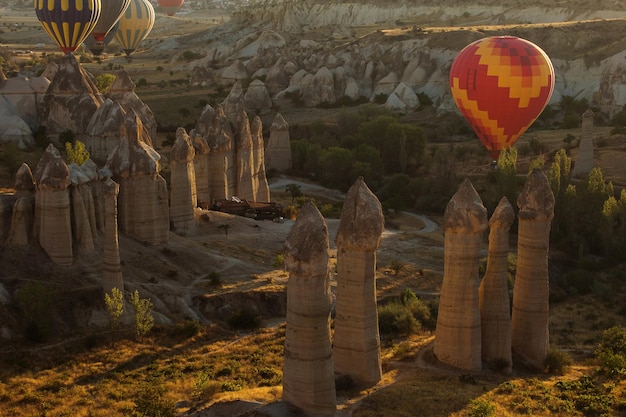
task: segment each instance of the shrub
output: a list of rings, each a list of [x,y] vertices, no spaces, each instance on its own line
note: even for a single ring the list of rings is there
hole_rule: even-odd
[[[399,335],[407,335],[419,330],[420,326],[419,323],[407,308],[399,302],[393,301],[379,308],[378,314],[379,326],[379,330],[381,334],[394,336]]]
[[[494,403],[488,400],[478,398],[471,401],[471,405],[467,415],[470,417],[489,417],[495,415],[496,407]]]
[[[112,84],[116,78],[116,76],[112,74],[108,73],[104,73],[99,75],[96,77],[96,86],[99,92],[103,94],[107,92],[109,88]]]
[[[554,350],[550,350],[544,362],[544,367],[547,373],[562,375],[568,370],[572,363],[572,360],[569,354],[565,352],[561,351]]]
[[[241,330],[249,330],[259,328],[261,324],[261,320],[258,314],[251,309],[245,308],[240,310],[228,319],[227,322],[230,327],[234,329]]]
[[[196,320],[186,320],[185,322],[179,323],[175,325],[173,333],[178,336],[188,339],[197,335],[202,331],[203,327],[202,323]]]
[[[73,143],[73,132],[72,135],[72,141],[65,141],[65,148],[67,156],[67,160],[68,164],[75,163],[80,166],[84,164],[90,157],[90,155],[86,148],[84,143],[78,140]],[[71,132],[72,131],[66,131]]]
[[[107,292],[104,296],[104,299],[108,313],[109,313],[111,330],[117,329],[122,313],[123,315],[124,308],[123,295],[122,291],[115,287],[113,287],[110,296]]]
[[[602,340],[595,353],[596,357],[600,360],[601,366],[601,370],[613,376],[618,376],[622,377],[626,376],[626,328],[619,326],[614,326],[603,331]]]
[[[198,373],[194,386],[192,393],[194,399],[203,401],[207,402],[213,398],[221,389],[221,383],[213,381],[211,373],[204,371]]]
[[[222,285],[222,281],[219,275],[216,271],[211,271],[208,276],[209,278],[210,284],[215,287],[221,287]]]
[[[146,79],[144,78],[140,78],[137,82],[136,86],[139,88],[148,86],[148,83]]]
[[[273,267],[276,268],[280,268],[284,266],[284,255],[282,254],[277,254],[273,261]]]
[[[176,417],[177,415],[175,404],[171,399],[164,398],[166,391],[162,381],[152,378],[147,380],[142,384],[135,401],[135,406],[134,410],[137,416],[146,417]]]
[[[134,319],[135,331],[137,339],[140,340],[151,330],[154,324],[153,309],[153,303],[148,299],[141,299],[137,290],[131,295],[130,302],[134,311]]]

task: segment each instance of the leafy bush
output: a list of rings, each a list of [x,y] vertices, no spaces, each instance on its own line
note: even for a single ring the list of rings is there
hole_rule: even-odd
[[[162,381],[152,378],[145,381],[142,385],[136,398],[134,411],[138,417],[176,417],[177,415],[174,401],[165,398],[166,389]]]
[[[626,377],[626,328],[619,326],[613,326],[603,332],[602,340],[595,353],[596,357],[600,360],[601,366],[601,370],[613,376]]]
[[[135,331],[137,339],[140,340],[151,330],[154,324],[153,309],[153,303],[148,299],[141,299],[137,290],[131,295],[130,302],[134,311],[134,317]]]
[[[222,285],[222,281],[219,275],[216,271],[213,271],[208,274],[210,284],[215,287],[221,287]]]
[[[96,78],[96,86],[99,92],[103,94],[107,92],[109,88],[112,84],[116,78],[116,76],[112,74],[108,73],[102,73],[104,74],[99,74]]]
[[[275,268],[279,268],[284,266],[284,255],[282,254],[277,254],[273,261],[273,267]]]
[[[77,139],[75,142],[65,141],[65,148],[67,156],[67,162],[70,164],[75,162],[78,166],[83,165],[86,161],[90,159],[90,155],[86,148],[85,144]]]
[[[544,362],[544,365],[546,372],[553,374],[563,375],[572,364],[572,360],[569,354],[565,352],[561,351],[554,350],[550,350]]]
[[[108,313],[109,313],[111,330],[117,329],[122,314],[124,310],[123,294],[121,290],[115,287],[113,287],[110,296],[107,292],[104,296],[104,299]]]
[[[393,336],[402,335],[407,335],[415,332],[420,329],[420,324],[406,307],[401,302],[393,301],[379,308],[378,312],[379,330],[381,334]]]
[[[478,398],[471,401],[471,405],[467,415],[470,417],[489,417],[495,415],[496,407],[494,403],[488,400]]]

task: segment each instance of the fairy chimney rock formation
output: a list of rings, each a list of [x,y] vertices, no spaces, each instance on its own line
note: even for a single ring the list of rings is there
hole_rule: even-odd
[[[108,177],[103,183],[103,191],[105,202],[105,221],[103,259],[103,266],[102,287],[105,294],[111,294],[113,288],[117,288],[121,291],[124,290],[119,251],[118,229],[117,216],[117,199],[119,192],[119,185]]]
[[[333,350],[335,373],[349,375],[355,380],[367,383],[377,383],[381,378],[382,374],[378,325],[375,273],[376,269],[376,249],[379,247],[384,226],[384,218],[380,202],[367,186],[360,176],[347,193],[344,203],[336,238],[337,254],[337,282]]]
[[[444,215],[444,271],[436,330],[434,352],[440,362],[470,371],[480,371],[482,367],[481,362],[481,322],[478,290],[480,282],[478,267],[483,234],[488,225],[486,209],[470,181],[465,179],[447,206]]]
[[[36,184],[35,203],[35,232],[43,249],[54,263],[61,266],[71,266],[73,262],[72,237],[70,198],[69,188],[70,184],[70,170],[53,144],[50,144],[42,156],[35,170],[34,176]]]
[[[118,102],[126,113],[131,113],[134,111],[140,118],[144,127],[147,131],[148,135],[144,140],[150,140],[149,145],[152,145],[151,139],[156,137],[157,122],[154,115],[149,107],[139,98],[135,92],[135,85],[127,71],[123,69],[119,71],[117,76],[107,91],[107,96],[113,101]]]
[[[78,62],[73,54],[66,54],[61,58],[58,71],[52,80],[43,98],[43,105],[41,121],[41,125],[45,126],[47,135],[55,137],[66,131],[72,131],[76,139],[86,142],[87,128],[91,118],[103,101],[102,97],[94,83]]]
[[[32,232],[34,216],[34,193],[35,185],[32,172],[29,166],[24,162],[17,171],[15,185],[14,187],[16,200],[12,210],[10,231],[7,242],[14,245],[23,246],[28,245],[32,238]]]
[[[253,159],[254,165],[252,175],[252,179],[253,189],[256,189],[255,201],[267,202],[271,201],[269,185],[267,179],[265,163],[264,141],[262,129],[263,128],[261,118],[256,115],[251,126],[251,132],[253,145]]]
[[[254,201],[256,197],[257,190],[254,186],[253,181],[253,173],[255,170],[255,166],[252,137],[251,132],[250,125],[247,114],[243,108],[240,108],[237,120],[238,130],[236,136],[235,162],[236,166],[236,194],[240,199]]]
[[[235,126],[238,124],[238,120],[241,110],[245,110],[245,102],[243,89],[240,81],[236,81],[230,91],[228,95],[223,102],[222,106],[224,113],[232,125]]]
[[[179,127],[176,132],[176,139],[170,153],[171,180],[170,181],[170,219],[173,231],[179,234],[185,234],[193,230],[195,226],[194,211],[197,206],[196,183],[194,165],[195,149],[187,133],[184,128]]]
[[[506,372],[510,372],[512,368],[511,341],[511,320],[508,281],[509,230],[515,219],[515,213],[507,198],[503,197],[494,211],[489,221],[490,228],[487,264],[486,271],[479,288],[482,340],[481,346],[482,352],[482,358],[484,362],[502,366]]]
[[[529,176],[517,202],[519,209],[518,243],[517,266],[513,296],[512,323],[512,351],[528,364],[538,369],[542,369],[549,350],[549,287],[548,264],[549,238],[554,211],[555,199],[547,178],[541,170],[535,168]]]
[[[72,226],[74,242],[76,246],[82,249],[93,250],[95,241],[97,237],[96,211],[91,184],[98,179],[97,167],[93,161],[89,159],[80,166],[75,163],[69,164],[70,172],[71,186],[70,190],[72,209]]]
[[[292,157],[290,143],[289,128],[288,124],[280,113],[277,113],[270,128],[270,134],[267,146],[265,150],[265,163],[266,169],[273,169],[279,171],[284,171],[291,168],[292,164]]]
[[[328,261],[329,257],[329,240],[326,222],[313,203],[307,201],[286,238],[284,246],[285,266],[288,273],[286,327],[283,373],[283,399],[300,408],[310,415],[321,416],[334,416],[336,411],[336,397],[330,329],[330,290]]]
[[[209,186],[209,155],[210,149],[206,140],[206,139],[192,133],[190,139],[194,148],[194,169],[196,184],[196,190],[197,206],[208,210],[211,200]]]
[[[196,124],[193,136],[198,136],[206,141],[209,149],[208,156],[206,163],[208,168],[208,201],[210,205],[217,201],[229,198],[236,194],[235,147],[235,143],[233,131],[221,105],[216,105],[215,108],[207,105]],[[194,142],[199,139],[194,139]]]
[[[259,115],[264,115],[270,113],[272,109],[272,102],[268,90],[263,82],[258,79],[254,79],[249,85],[244,97],[246,110]]]
[[[590,173],[594,166],[593,135],[593,119],[594,115],[593,110],[589,109],[582,114],[582,130],[580,143],[578,148],[578,152],[572,175],[579,178],[584,178]]]
[[[168,194],[166,181],[160,174],[161,167],[159,162],[160,156],[148,143],[152,142],[146,136],[146,132],[139,117],[134,113],[127,116],[119,145],[109,156],[106,165],[106,171],[110,171],[113,180],[120,184],[118,222],[123,233],[134,238],[139,241],[154,245],[168,242],[169,224],[169,213]]]
[[[104,102],[93,115],[87,128],[87,136],[85,145],[91,159],[99,166],[104,165],[109,154],[118,146],[121,134],[121,130],[124,123],[125,113],[120,104],[107,98]]]

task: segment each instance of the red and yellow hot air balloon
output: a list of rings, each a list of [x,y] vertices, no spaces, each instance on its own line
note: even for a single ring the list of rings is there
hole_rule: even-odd
[[[158,3],[160,7],[163,11],[165,13],[169,16],[173,16],[178,10],[182,5],[184,2],[184,0],[158,0]]]
[[[101,0],[34,0],[34,4],[37,17],[44,29],[48,34],[59,46],[64,53],[71,53],[88,37],[96,25],[99,19],[101,11]]]
[[[101,0],[101,13],[100,18],[97,23],[92,32],[92,36],[99,44],[103,44],[106,36],[113,27],[118,21],[129,5],[131,0]]]
[[[554,70],[551,62],[545,52],[536,45],[526,40],[511,36],[495,36],[481,39],[468,45],[457,55],[451,67],[449,83],[454,101],[494,159],[498,157],[500,150],[510,148],[521,135],[525,132],[541,113],[550,100],[554,87]]]
[[[155,15],[154,8],[148,0],[131,0],[130,4],[119,20],[119,26],[115,35],[115,38],[130,59],[130,54],[134,51],[142,40],[145,39],[152,29],[155,19]]]

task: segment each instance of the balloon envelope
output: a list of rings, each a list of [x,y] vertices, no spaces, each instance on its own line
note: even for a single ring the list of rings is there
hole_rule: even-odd
[[[154,25],[155,17],[154,9],[148,0],[131,0],[130,4],[119,20],[119,27],[114,37],[128,56],[134,51],[142,40],[146,38]]]
[[[182,5],[184,2],[184,0],[158,0],[158,3],[160,7],[167,15],[171,16],[175,14]]]
[[[104,42],[105,37],[120,18],[129,5],[131,0],[101,0],[101,14],[99,19],[92,32],[92,36],[99,42]]]
[[[92,53],[93,55],[97,56],[101,55],[105,48],[114,38],[117,30],[119,26],[119,22],[118,20],[109,31],[104,38],[102,42],[98,42],[93,36],[89,36],[85,39],[84,44]]]
[[[457,55],[451,67],[449,83],[454,100],[462,114],[470,124],[493,158],[497,159],[500,149],[509,149],[537,118],[548,103],[554,88],[554,69],[548,56],[536,45],[526,40],[510,36],[497,36],[480,39],[468,45]]]
[[[101,9],[101,0],[34,0],[34,4],[37,17],[44,29],[48,34],[59,46],[64,53],[69,53],[74,51],[90,34],[99,20]]]

